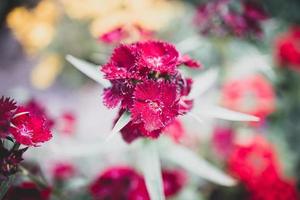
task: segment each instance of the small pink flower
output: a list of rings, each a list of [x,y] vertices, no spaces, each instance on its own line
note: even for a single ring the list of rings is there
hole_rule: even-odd
[[[234,133],[232,129],[223,127],[216,127],[213,133],[212,140],[213,147],[218,156],[219,156],[222,158],[227,158],[227,157],[233,149],[233,147]]]
[[[176,119],[177,120],[173,120],[175,121],[173,122],[168,126],[164,129],[164,132],[169,136],[176,142],[178,143],[186,137],[186,133],[182,123],[180,120]]]
[[[247,113],[261,118],[262,123],[265,118],[275,110],[275,96],[273,88],[271,84],[263,76],[257,75],[253,75],[247,77],[230,81],[224,85],[222,103],[223,101],[224,106],[237,111]]]
[[[99,38],[99,40],[105,43],[110,44],[118,43],[128,37],[129,37],[128,31],[127,33],[126,30],[123,29],[125,28],[119,27],[117,28],[116,28],[106,33],[102,34]]]
[[[52,173],[55,180],[59,181],[63,181],[69,179],[73,177],[75,173],[75,169],[73,165],[69,163],[65,162],[59,162],[61,163],[57,163],[52,170]]]
[[[14,117],[11,122],[12,122],[13,126],[11,126],[10,131],[18,143],[29,146],[37,146],[44,142],[49,141],[52,137],[52,135],[48,125],[47,121],[43,116],[39,116],[31,113],[27,113]],[[20,113],[28,112],[25,108],[21,107],[19,107],[16,112],[17,114]]]

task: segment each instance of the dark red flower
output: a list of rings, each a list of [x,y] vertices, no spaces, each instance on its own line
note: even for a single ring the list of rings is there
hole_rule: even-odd
[[[23,182],[23,183],[17,186],[13,186],[9,189],[7,194],[5,195],[4,200],[49,200],[51,195],[51,188],[39,189],[36,184],[35,184],[31,182]]]
[[[190,110],[193,105],[193,101],[187,97],[191,89],[192,80],[183,78],[177,69],[178,66],[183,64],[196,69],[200,64],[188,57],[180,57],[178,52],[173,45],[159,41],[148,41],[135,43],[128,45],[121,45],[115,49],[113,54],[108,63],[104,65],[102,69],[107,79],[111,82],[112,86],[108,88],[104,89],[103,98],[104,105],[110,108],[117,107],[120,103],[122,111],[130,112],[131,116],[131,120],[129,124],[124,127],[121,131],[123,137],[125,141],[130,142],[141,136],[154,138],[158,137],[163,129],[168,125],[173,122],[176,116],[184,114]]]
[[[300,39],[299,35],[300,31],[300,27],[294,26],[295,27],[291,27],[289,31],[278,37],[276,41],[276,57],[278,61],[279,64],[284,67],[288,67],[295,70],[300,71],[300,47],[299,43]]]
[[[10,122],[12,118],[17,107],[15,101],[9,98],[2,96],[0,99],[0,138],[5,137],[10,133],[8,133],[10,126]]]
[[[198,61],[193,59],[188,55],[183,55],[180,60],[181,63],[188,67],[193,68],[200,68],[201,66],[201,65]]]
[[[117,200],[127,199],[132,200],[149,200],[149,196],[148,196],[145,184],[141,176],[133,169],[129,167],[111,167],[102,173],[90,186],[89,190],[92,195],[94,200],[102,200],[106,199]]]
[[[18,143],[29,146],[37,146],[44,142],[49,141],[52,137],[52,135],[48,125],[47,121],[43,116],[39,116],[31,113],[25,113],[28,112],[25,108],[21,107],[19,107],[16,112],[17,113],[11,121],[13,125],[10,127],[10,131]]]
[[[61,163],[56,163],[56,164],[52,170],[52,172],[54,180],[59,181],[64,181],[71,178],[75,175],[75,169],[73,165],[69,163],[65,162],[59,162]]]
[[[239,1],[229,0],[212,0],[214,1],[209,1],[199,6],[194,20],[197,27],[202,34],[208,35],[219,36],[223,36],[232,35],[240,37],[244,37],[248,35],[253,35],[259,37],[262,35],[261,23],[268,18],[266,13],[262,6],[251,0],[243,0]],[[237,9],[239,5],[241,9]]]
[[[164,193],[166,197],[171,197],[177,194],[183,188],[186,183],[186,177],[184,173],[182,171],[178,170],[163,169],[162,174],[163,181]]]

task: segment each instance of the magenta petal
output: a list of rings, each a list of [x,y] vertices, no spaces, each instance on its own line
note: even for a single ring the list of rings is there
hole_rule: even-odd
[[[149,42],[138,43],[138,48],[140,52],[141,56],[140,64],[141,66],[145,66],[154,71],[162,73],[168,73],[172,74],[176,72],[176,66],[178,62],[179,53],[173,45],[164,42],[156,41],[147,41]]]
[[[106,88],[105,90],[104,88],[103,97],[103,102],[105,106],[109,108],[113,108],[117,107],[119,103],[120,103],[122,99],[119,94],[120,92],[118,91],[114,88]]]

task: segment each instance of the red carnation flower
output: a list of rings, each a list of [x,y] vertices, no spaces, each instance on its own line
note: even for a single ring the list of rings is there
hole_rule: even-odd
[[[177,170],[163,169],[162,174],[163,181],[164,193],[166,197],[171,197],[177,194],[184,186],[186,182],[186,178],[185,174],[181,171]]]
[[[262,76],[258,75],[249,76],[241,79],[232,80],[225,84],[222,93],[222,101],[225,107],[241,112],[247,113],[261,118],[262,123],[265,118],[275,110],[275,96],[274,91],[271,84]]]
[[[34,114],[30,113],[26,113],[24,112],[28,112],[27,110],[21,107],[19,107],[16,112],[17,113],[25,113],[21,115],[17,116],[15,116],[11,121],[13,125],[11,126],[10,131],[18,143],[29,146],[37,146],[44,142],[45,142],[51,139],[52,135],[48,124],[46,120],[43,116],[38,116]]]
[[[276,41],[276,57],[278,61],[281,66],[285,66],[295,70],[300,71],[300,47],[299,43],[300,39],[300,27],[294,26],[286,33],[278,37]]]
[[[136,200],[149,200],[149,196],[148,196],[145,184],[141,176],[133,169],[129,167],[111,167],[101,174],[90,186],[90,192],[95,200],[101,200],[106,199],[119,200],[123,199]]]
[[[131,121],[121,131],[123,137],[125,141],[130,142],[139,137],[149,137],[154,138],[158,137],[163,129],[168,125],[173,122],[176,116],[187,113],[193,107],[193,101],[187,97],[191,89],[192,80],[183,78],[177,69],[178,66],[183,64],[193,68],[198,68],[199,63],[188,57],[183,58],[179,56],[178,52],[173,45],[159,41],[148,41],[135,43],[128,45],[121,45],[115,49],[108,63],[103,66],[102,71],[107,79],[111,82],[112,86],[104,90],[103,97],[104,104],[109,108],[113,108],[121,104],[121,109],[120,113],[125,111],[131,114]]]
[[[39,189],[37,185],[31,182],[25,182],[20,185],[16,186],[13,186],[9,189],[7,194],[5,195],[4,200],[49,200],[51,195],[51,188]]]
[[[10,125],[11,118],[12,118],[17,107],[15,101],[9,98],[5,98],[3,95],[0,99],[0,138],[5,137],[9,134],[8,133]]]
[[[129,33],[127,32],[126,31],[123,27],[119,27],[117,28],[116,28],[106,33],[102,34],[99,38],[99,40],[105,43],[110,44],[118,43],[128,37],[129,37]]]

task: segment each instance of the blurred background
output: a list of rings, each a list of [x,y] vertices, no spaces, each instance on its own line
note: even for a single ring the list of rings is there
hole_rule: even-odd
[[[102,103],[102,87],[76,69],[65,60],[66,55],[72,55],[100,66],[106,63],[114,47],[121,43],[127,43],[152,39],[165,40],[174,44],[180,52],[200,61],[204,68],[198,71],[184,71],[188,75],[197,76],[211,69],[218,70],[217,78],[203,79],[212,83],[195,104],[195,108],[201,113],[207,103],[214,103],[230,109],[260,117],[260,123],[229,122],[208,117],[204,124],[183,116],[171,132],[178,135],[177,140],[239,180],[239,185],[232,187],[223,187],[190,177],[181,190],[171,199],[258,199],[277,199],[281,200],[299,199],[298,192],[300,188],[300,15],[300,0],[213,0],[209,1],[191,0],[8,0],[0,0],[0,95],[10,96],[23,103],[33,102],[39,105],[54,122],[54,138],[46,145],[29,151],[25,156],[29,166],[40,166],[47,179],[53,180],[55,168],[64,164],[72,168],[71,179],[64,183],[75,199],[87,198],[88,194],[77,188],[84,188],[104,169],[113,165],[136,165],[135,149],[116,139],[116,145],[99,147],[101,141],[109,133],[118,110],[109,110]]]

